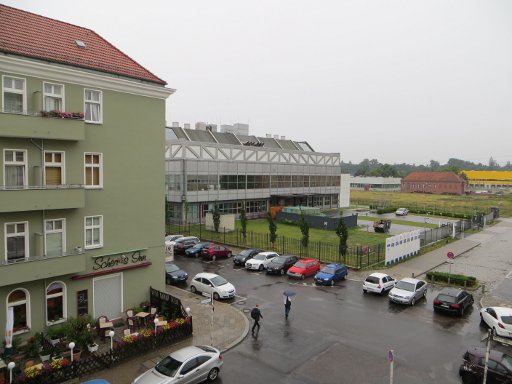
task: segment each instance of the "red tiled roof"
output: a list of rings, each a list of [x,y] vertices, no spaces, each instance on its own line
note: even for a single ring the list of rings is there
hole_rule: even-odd
[[[166,85],[165,81],[159,78],[143,67],[91,30],[0,4],[0,52],[2,52],[85,68],[143,80],[159,84]],[[80,48],[76,45],[76,40],[84,41],[86,48]]]
[[[464,179],[453,172],[411,172],[401,180],[403,181],[414,182],[465,182]]]

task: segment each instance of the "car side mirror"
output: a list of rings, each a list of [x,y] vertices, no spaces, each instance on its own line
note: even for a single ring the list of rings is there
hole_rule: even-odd
[[[178,376],[178,379],[182,379],[184,376],[185,375],[181,374]]]

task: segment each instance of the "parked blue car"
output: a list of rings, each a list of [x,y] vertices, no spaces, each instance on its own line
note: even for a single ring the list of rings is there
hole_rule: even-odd
[[[343,264],[330,264],[321,268],[319,272],[314,276],[314,280],[316,284],[321,285],[334,285],[336,281],[342,280],[346,278],[348,274],[348,268]]]

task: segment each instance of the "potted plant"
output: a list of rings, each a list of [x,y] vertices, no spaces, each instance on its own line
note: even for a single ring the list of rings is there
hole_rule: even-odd
[[[42,348],[39,353],[39,356],[42,362],[46,362],[46,361],[50,360],[51,355],[54,353],[54,349],[52,345],[50,343],[46,342],[42,344]]]
[[[92,317],[88,315],[84,315],[77,318],[69,318],[66,324],[66,334],[69,340],[75,342],[74,357],[75,360],[79,353],[87,347],[89,350],[89,345],[94,344],[94,340],[93,338],[92,331],[94,324]]]
[[[48,328],[47,332],[48,336],[50,339],[50,341],[54,346],[60,342],[61,342],[65,335],[65,329],[63,324],[58,324],[60,325],[54,325]]]

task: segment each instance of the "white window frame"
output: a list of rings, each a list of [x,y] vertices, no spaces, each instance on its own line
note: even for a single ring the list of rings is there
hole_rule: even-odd
[[[31,315],[30,298],[30,294],[28,290],[24,288],[15,288],[7,294],[6,299],[6,313],[8,312],[8,308],[24,304],[26,307],[26,325],[27,329],[20,331],[14,332],[13,335],[17,335],[25,333],[30,332],[31,328]],[[14,292],[18,290],[22,290],[25,294],[25,299],[17,302],[9,303],[9,296]]]
[[[85,216],[84,219],[84,248],[87,249],[91,249],[102,248],[103,246],[103,215],[96,215],[94,216]],[[99,243],[97,244],[88,245],[87,242],[87,232],[90,231],[94,231],[95,229],[99,229]],[[99,217],[100,221],[99,225],[93,225],[95,224],[88,226],[87,223],[87,219],[94,219]]]
[[[21,149],[7,149],[7,148],[3,150],[3,158],[2,158],[4,166],[3,179],[3,184],[5,188],[6,186],[6,166],[8,165],[19,166],[23,166],[24,170],[23,181],[23,186],[20,188],[25,188],[28,184],[27,169],[28,161],[27,150]],[[22,152],[23,154],[23,161],[21,162],[17,162],[16,160],[12,161],[6,161],[6,153],[8,152]]]
[[[65,158],[65,152],[63,151],[44,151],[44,168],[43,172],[44,184],[46,187],[46,167],[60,167],[61,169],[61,185],[65,185],[66,183],[66,179]],[[50,162],[46,162],[46,154],[52,154],[52,158],[54,158],[53,154],[57,154],[57,153],[61,155],[61,161],[60,163],[52,161]]]
[[[65,111],[65,88],[63,84],[54,83],[50,82],[43,82],[43,110],[48,112],[51,110],[47,108],[46,103],[46,97],[50,97],[61,100],[61,108],[62,109],[58,110],[62,112]],[[55,93],[47,93],[46,90],[46,85],[50,85],[53,87],[61,87],[61,93],[60,95]]]
[[[83,162],[84,160],[84,187],[90,189],[94,189],[103,188],[103,155],[102,153],[90,152],[85,152]],[[87,168],[97,169],[98,169],[99,175],[99,185],[88,185],[87,182]],[[99,162],[96,166],[96,164],[90,164],[86,163],[86,156],[89,156],[99,156]]]
[[[98,124],[102,124],[103,122],[103,98],[102,91],[93,89],[86,89],[88,88],[84,89],[84,119],[86,123]],[[86,107],[88,103],[90,104],[99,105],[99,118],[96,122],[96,120],[86,120],[86,112],[87,108]],[[99,103],[98,101],[90,100],[86,99],[86,96],[87,92],[97,92],[99,95]]]
[[[25,255],[24,260],[27,260],[29,257],[29,225],[28,221],[23,221],[21,222],[8,222],[4,223],[4,242],[5,260],[6,264],[9,261],[8,256],[8,243],[7,239],[10,237],[17,237],[22,235],[24,236],[25,250]],[[15,227],[20,224],[24,224],[24,232],[19,232],[21,233],[16,232],[13,234],[7,234],[7,225],[14,225]]]
[[[47,253],[47,242],[46,238],[47,234],[58,233],[62,233],[62,251],[64,255],[66,252],[66,219],[64,218],[58,218],[56,219],[49,219],[44,221],[44,254],[46,257]],[[47,223],[51,222],[55,222],[57,221],[61,221],[62,223],[62,227],[61,229],[57,229],[47,230]]]
[[[10,93],[21,94],[23,98],[23,109],[22,114],[27,114],[27,102],[26,83],[26,79],[20,77],[7,75],[3,75],[2,78],[2,111],[4,112],[13,113],[15,112],[5,111],[5,94],[6,92]],[[4,86],[5,80],[5,78],[9,78],[13,79],[22,80],[23,82],[23,90],[19,90],[14,88],[7,88]]]
[[[62,281],[52,281],[46,286],[45,291],[45,309],[46,325],[51,325],[61,323],[67,321],[67,289],[66,284]],[[50,321],[48,318],[48,299],[57,297],[62,297],[63,305],[63,318],[56,321]],[[60,293],[52,294],[48,295],[48,289],[51,285],[57,283],[62,284],[62,292]]]

